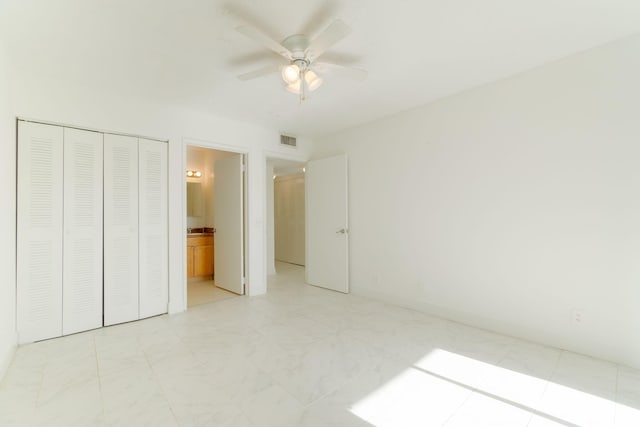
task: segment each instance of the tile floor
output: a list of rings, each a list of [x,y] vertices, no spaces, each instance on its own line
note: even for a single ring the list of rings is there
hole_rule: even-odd
[[[0,425],[87,426],[98,425],[149,426],[414,426],[640,426],[640,371],[577,354],[519,340],[351,295],[344,295],[304,285],[302,269],[279,264],[280,274],[270,280],[268,295],[253,298],[241,297],[195,307],[182,314],[154,318],[20,347],[0,387]]]
[[[240,296],[221,288],[215,287],[215,280],[206,280],[204,281],[193,281],[188,283],[187,288],[187,303],[188,307],[193,307],[197,305],[208,304],[214,302],[232,298]]]

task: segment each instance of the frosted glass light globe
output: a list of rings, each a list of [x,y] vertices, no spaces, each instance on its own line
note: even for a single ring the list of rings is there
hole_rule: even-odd
[[[320,87],[323,82],[323,79],[321,78],[315,73],[311,70],[310,70],[305,73],[305,80],[310,91],[313,91]]]
[[[299,76],[300,70],[298,66],[294,64],[286,66],[282,68],[282,77],[285,82],[289,85],[298,81],[299,80]]]

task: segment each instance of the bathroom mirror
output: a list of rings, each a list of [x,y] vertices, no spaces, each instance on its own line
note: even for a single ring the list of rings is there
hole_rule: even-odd
[[[187,182],[187,217],[202,217],[204,214],[204,203],[201,183],[197,182]]]

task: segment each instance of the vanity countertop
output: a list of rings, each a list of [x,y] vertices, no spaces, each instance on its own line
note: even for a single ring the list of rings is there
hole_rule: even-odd
[[[187,228],[187,237],[212,236],[215,232],[215,229],[211,227],[200,227],[198,228]]]

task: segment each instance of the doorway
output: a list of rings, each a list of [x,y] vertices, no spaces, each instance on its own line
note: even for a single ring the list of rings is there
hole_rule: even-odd
[[[236,297],[244,294],[244,169],[244,158],[243,154],[189,145],[186,148],[186,176],[185,180],[186,192],[186,276],[187,308]]]
[[[276,159],[268,159],[267,165],[268,181],[268,201],[269,227],[268,268],[271,274],[289,273],[293,271],[301,271],[303,276],[306,263],[305,255],[306,251],[305,242],[305,166],[301,163],[288,160]]]

